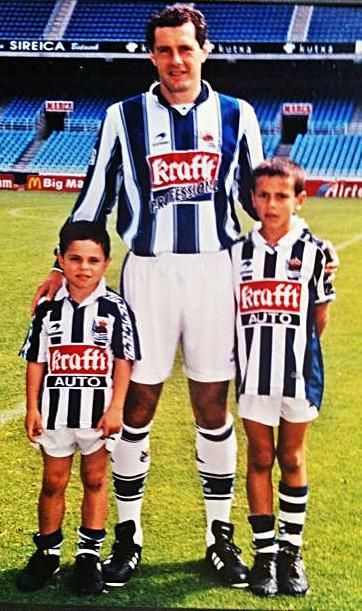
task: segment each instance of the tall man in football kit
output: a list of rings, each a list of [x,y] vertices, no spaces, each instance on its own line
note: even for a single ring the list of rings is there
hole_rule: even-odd
[[[124,410],[124,430],[111,458],[119,522],[115,528],[116,539],[110,556],[103,564],[104,580],[109,586],[122,586],[130,579],[140,560],[142,545],[141,509],[144,487],[149,469],[149,435],[163,383],[171,373],[177,346],[181,344],[196,429],[196,454],[206,507],[206,559],[215,574],[226,584],[244,588],[248,582],[248,571],[233,541],[233,528],[230,518],[237,449],[232,415],[227,410],[228,381],[234,377],[234,302],[229,247],[241,237],[233,200],[239,200],[247,211],[252,212],[250,193],[252,169],[263,159],[260,131],[253,108],[246,102],[215,92],[208,83],[201,80],[201,70],[208,54],[207,28],[203,14],[188,5],[176,4],[163,10],[150,21],[146,32],[151,61],[157,69],[159,80],[149,91],[108,107],[83,188],[71,214],[70,221],[86,220],[106,222],[106,216],[117,202],[117,231],[129,248],[122,272],[121,289],[136,317],[143,359],[135,364]],[[53,271],[38,290],[36,299],[45,294],[50,298],[61,281],[59,271]]]

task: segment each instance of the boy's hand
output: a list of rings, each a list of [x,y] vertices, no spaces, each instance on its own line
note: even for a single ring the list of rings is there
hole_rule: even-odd
[[[107,437],[112,434],[117,433],[121,430],[121,426],[122,424],[121,419],[121,415],[119,406],[116,406],[111,403],[98,422],[96,427],[96,431],[103,430],[103,438]]]
[[[47,300],[52,300],[57,292],[61,288],[63,281],[63,275],[61,271],[56,271],[54,269],[37,289],[36,293],[32,301],[31,310],[33,315],[34,315],[36,307],[41,297],[46,296]]]
[[[25,421],[25,428],[27,433],[28,439],[32,442],[36,442],[37,438],[43,431],[42,420],[41,415],[38,409],[34,408],[35,409],[28,409],[26,414]]]

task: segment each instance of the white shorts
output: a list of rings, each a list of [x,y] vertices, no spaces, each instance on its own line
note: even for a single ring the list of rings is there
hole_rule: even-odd
[[[318,417],[318,409],[307,400],[287,397],[265,396],[241,395],[238,401],[238,413],[240,417],[270,426],[279,426],[281,418],[289,422],[299,423],[308,422],[314,420]]]
[[[55,430],[44,430],[37,438],[36,443],[31,445],[36,447],[41,446],[47,454],[53,457],[65,457],[73,455],[78,447],[82,455],[89,455],[96,452],[105,445],[107,450],[107,439],[101,439],[102,431],[95,431],[95,429],[73,429],[63,428]]]
[[[150,384],[162,383],[171,374],[177,348],[180,342],[183,355],[185,375],[192,380],[203,382],[216,382],[232,379],[235,374],[234,351],[234,327],[235,311],[232,281],[231,259],[227,250],[214,253],[190,254],[178,254],[166,253],[153,257],[142,257],[129,253],[124,268],[122,278],[122,288],[125,298],[135,314],[142,356],[141,360],[134,363],[131,380],[139,383]]]

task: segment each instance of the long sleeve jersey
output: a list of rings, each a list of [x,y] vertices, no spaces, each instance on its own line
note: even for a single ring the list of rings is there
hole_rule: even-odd
[[[84,220],[105,222],[107,214],[117,205],[117,232],[135,255],[150,256],[165,252],[184,253],[215,252],[229,247],[240,238],[240,229],[235,207],[238,200],[249,214],[253,215],[250,194],[252,169],[263,160],[261,136],[255,113],[251,105],[244,101],[215,92],[207,83],[203,82],[200,94],[192,106],[173,108],[161,95],[159,85],[153,86],[150,91],[110,106],[101,127],[83,189],[77,200],[71,216],[71,221]]]

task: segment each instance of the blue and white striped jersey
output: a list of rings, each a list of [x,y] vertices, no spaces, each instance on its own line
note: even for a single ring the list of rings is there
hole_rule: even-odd
[[[73,210],[71,220],[104,221],[116,202],[118,207],[117,231],[135,255],[150,256],[163,252],[184,253],[214,252],[230,247],[240,236],[240,227],[235,211],[237,199],[255,219],[250,199],[251,171],[263,158],[260,129],[253,109],[247,102],[214,92],[204,81],[200,95],[188,111],[170,106],[160,93],[158,84],[147,92],[109,107],[100,131],[84,185]]]
[[[314,310],[315,306],[335,299],[335,293],[329,281],[324,279],[325,256],[314,238],[306,230],[305,222],[295,218],[293,228],[273,247],[267,244],[258,230],[259,224],[241,241],[232,247],[234,287],[238,309],[237,320],[237,394],[293,397],[308,400],[318,408],[321,403],[324,379],[321,346],[315,327]]]
[[[42,391],[41,404],[42,419],[44,428],[52,430],[64,427],[73,428],[94,428],[111,400],[113,384],[112,375],[114,358],[136,360],[140,358],[139,343],[133,314],[124,300],[115,292],[107,288],[103,279],[95,291],[79,305],[71,301],[64,285],[60,290],[53,301],[43,301],[38,306],[23,346],[19,355],[31,362],[48,363]]]

